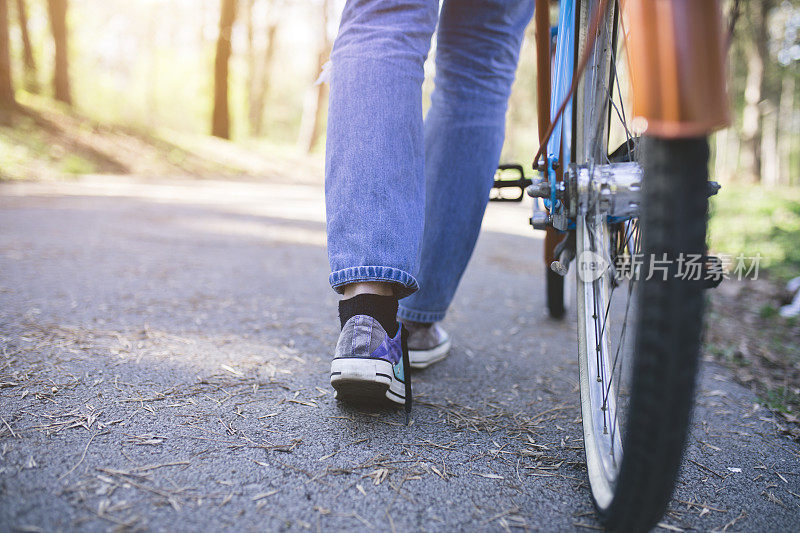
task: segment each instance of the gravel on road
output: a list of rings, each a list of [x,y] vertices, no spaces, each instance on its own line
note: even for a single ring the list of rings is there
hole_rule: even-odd
[[[0,184],[0,530],[42,531],[167,530],[374,530],[397,531],[591,530],[599,528],[591,503],[582,448],[574,318],[554,322],[544,315],[541,240],[526,225],[526,207],[491,204],[473,261],[444,325],[455,339],[451,357],[414,376],[416,402],[410,427],[404,425],[402,411],[353,409],[336,403],[328,382],[329,359],[338,331],[336,296],[328,287],[323,198],[320,186],[247,182],[140,181],[115,177],[64,183]],[[730,371],[705,360],[686,458],[672,503],[660,526],[667,530],[800,531],[800,446],[777,432],[775,419],[749,391],[731,381]]]

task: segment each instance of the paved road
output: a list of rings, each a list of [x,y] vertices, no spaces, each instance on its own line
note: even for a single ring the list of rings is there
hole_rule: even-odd
[[[70,184],[5,184],[0,191],[0,530],[219,530],[360,530],[435,531],[524,529],[552,531],[596,529],[581,447],[574,324],[549,320],[542,315],[541,243],[525,227],[525,208],[492,205],[476,253],[445,325],[454,335],[454,354],[436,367],[415,375],[416,406],[411,427],[403,426],[400,412],[364,412],[337,405],[328,386],[329,355],[337,333],[336,298],[328,287],[321,191],[317,186],[249,183],[140,182],[101,178]],[[664,525],[674,529],[766,531],[800,531],[800,447],[776,433],[772,418],[747,391],[731,382],[727,370],[705,362],[686,464]]]

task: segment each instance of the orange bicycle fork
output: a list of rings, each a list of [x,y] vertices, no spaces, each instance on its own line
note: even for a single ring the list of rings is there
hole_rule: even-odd
[[[646,121],[646,135],[671,139],[706,136],[730,122],[730,109],[726,86],[725,56],[726,52],[726,38],[723,27],[720,3],[716,0],[622,0],[623,22],[632,81],[634,115]]]

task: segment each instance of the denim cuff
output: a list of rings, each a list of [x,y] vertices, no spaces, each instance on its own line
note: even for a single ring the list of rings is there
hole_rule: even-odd
[[[429,323],[439,322],[444,319],[447,311],[441,312],[421,311],[408,308],[401,305],[398,310],[398,319],[410,321],[414,322]]]
[[[402,270],[390,267],[378,266],[356,266],[335,271],[330,274],[329,281],[332,288],[338,293],[342,294],[344,290],[344,286],[351,283],[360,282],[368,282],[372,281],[393,283],[394,287],[394,291],[398,299],[406,297],[412,294],[418,290],[418,284],[415,278],[408,273]]]

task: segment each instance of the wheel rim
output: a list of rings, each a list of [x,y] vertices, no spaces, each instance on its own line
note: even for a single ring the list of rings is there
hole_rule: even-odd
[[[578,290],[579,339],[582,413],[587,461],[592,491],[599,508],[604,509],[610,505],[623,454],[622,438],[626,416],[628,386],[635,313],[636,285],[634,280],[618,282],[615,269],[609,269],[595,280],[576,271]],[[602,256],[610,264],[618,263],[618,254],[607,252],[615,248],[614,235],[618,229],[608,224],[605,216],[593,211],[580,217],[577,226],[576,242],[579,250]],[[640,238],[637,223],[629,223],[625,228],[626,239],[617,253],[631,254],[638,253]]]
[[[637,221],[610,222],[589,195],[578,199],[576,223],[576,251],[578,262],[576,270],[581,403],[588,475],[595,503],[601,511],[607,510],[613,500],[615,486],[622,461],[630,362],[632,341],[635,336],[635,315],[636,283],[633,278],[620,282],[617,267],[622,260],[640,252],[641,233]],[[612,117],[616,116],[625,132],[626,142],[631,140],[620,90],[617,103],[614,97],[614,87],[619,88],[615,59],[613,31],[614,19],[609,12],[595,45],[589,66],[576,96],[575,160],[578,164],[591,166],[609,162],[609,133]],[[600,261],[609,266],[597,276],[595,271],[582,268],[587,260]],[[587,22],[591,17],[593,2],[581,2],[580,16]]]

